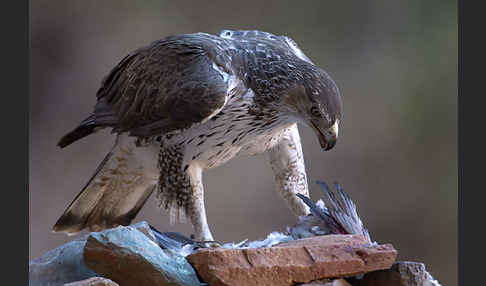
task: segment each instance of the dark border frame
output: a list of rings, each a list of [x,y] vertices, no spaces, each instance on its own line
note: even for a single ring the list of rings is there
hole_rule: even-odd
[[[458,198],[458,285],[481,285],[482,264],[479,260],[484,239],[481,234],[484,224],[484,201],[480,197],[483,191],[480,186],[484,183],[484,162],[486,141],[483,137],[484,121],[484,105],[478,101],[484,98],[484,57],[486,46],[483,41],[484,29],[484,9],[478,5],[482,2],[468,1],[466,5],[464,0],[458,0],[458,9],[458,100],[458,181],[459,185]]]
[[[29,218],[28,214],[29,192],[28,184],[29,116],[29,63],[30,54],[29,25],[29,1],[13,1],[5,4],[1,18],[2,36],[2,62],[1,66],[2,90],[2,111],[0,115],[2,130],[1,142],[3,153],[2,191],[3,196],[1,212],[2,218],[2,243],[4,251],[4,257],[9,265],[6,269],[9,271],[7,280],[13,280],[15,284],[28,285],[28,258],[28,228]]]

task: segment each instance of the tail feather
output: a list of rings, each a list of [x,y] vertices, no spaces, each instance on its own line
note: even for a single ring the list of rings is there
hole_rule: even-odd
[[[357,213],[356,206],[349,196],[349,195],[344,192],[340,184],[335,183],[335,187],[337,191],[337,194],[331,191],[325,182],[317,181],[317,184],[320,186],[326,197],[328,202],[328,210],[331,215],[347,233],[354,234],[361,234],[365,236],[370,242],[371,240],[368,230],[364,226],[360,218]]]
[[[90,116],[80,123],[80,125],[73,130],[62,137],[59,141],[57,145],[62,148],[63,148],[82,138],[83,138],[95,132],[96,130],[97,124],[95,123],[95,119],[94,115]]]
[[[133,147],[122,144],[117,138],[117,142],[110,152],[106,156],[81,192],[78,194],[53,227],[54,232],[65,232],[69,234],[73,234],[87,228],[91,231],[98,231],[120,225],[128,225],[133,220],[152,193],[156,182],[150,175],[150,168],[144,168],[147,162],[141,162],[139,157],[135,152]]]
[[[337,195],[332,191],[325,182],[317,181],[317,183],[321,188],[325,196],[326,204],[322,199],[315,203],[309,198],[303,195],[297,194],[298,197],[302,199],[304,203],[308,205],[313,216],[321,220],[329,233],[340,234],[359,234],[363,235],[371,242],[370,234],[363,224],[357,213],[356,206],[349,196],[349,195],[345,193],[340,185],[336,183]],[[305,220],[299,221],[300,229],[293,228],[300,232],[307,222]]]

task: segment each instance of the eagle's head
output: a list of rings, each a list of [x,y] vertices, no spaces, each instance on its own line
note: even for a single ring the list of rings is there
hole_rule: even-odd
[[[302,74],[302,81],[288,90],[285,97],[284,103],[292,116],[302,123],[312,128],[318,137],[321,147],[325,150],[330,150],[336,143],[338,136],[339,126],[342,115],[342,102],[340,93],[336,84],[326,72],[314,65],[310,70]]]

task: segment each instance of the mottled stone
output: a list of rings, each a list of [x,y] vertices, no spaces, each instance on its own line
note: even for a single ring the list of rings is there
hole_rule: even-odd
[[[29,264],[29,286],[46,285],[61,285],[64,283],[74,282],[87,279],[98,275],[84,264],[83,259],[83,251],[89,234],[49,251],[42,256],[38,258],[31,260]],[[140,231],[153,241],[156,240],[147,222],[143,221],[129,226]]]
[[[364,236],[356,235],[327,235],[291,241],[267,248],[227,249],[202,249],[186,257],[203,280],[213,286],[273,285],[277,286],[292,285],[328,278],[336,278],[355,275],[381,269],[388,269],[395,260],[397,253],[391,244],[379,245],[370,244]]]
[[[86,243],[86,238],[85,237],[69,242],[59,247],[49,251],[42,256],[29,262],[29,285],[32,286],[55,285],[61,285],[65,283],[82,280],[92,277],[97,276],[97,274],[85,266],[82,257],[83,249]]]
[[[197,286],[201,285],[194,270],[184,257],[176,254],[164,251],[153,241],[139,231],[129,227],[118,227],[100,232],[95,232],[91,233],[87,240],[84,250],[84,261],[87,266],[95,271],[101,276],[111,279],[121,285],[170,285]]]
[[[144,234],[151,240],[155,242],[157,241],[153,232],[151,229],[149,224],[145,221],[141,221],[141,222],[131,225],[128,227],[134,228],[138,230]]]
[[[360,286],[440,286],[440,284],[427,272],[424,264],[416,262],[395,262],[390,269],[371,272],[364,275],[359,285]]]
[[[120,285],[116,283],[109,279],[100,277],[94,277],[92,278],[80,281],[64,284],[64,286],[118,286]]]

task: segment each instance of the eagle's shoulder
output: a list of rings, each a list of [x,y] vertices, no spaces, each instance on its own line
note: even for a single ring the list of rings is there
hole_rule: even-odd
[[[255,100],[258,105],[265,106],[270,103],[279,102],[290,88],[303,84],[304,70],[313,65],[309,58],[304,54],[293,40],[286,36],[278,36],[272,33],[254,30],[222,30],[217,36],[231,41],[236,48],[232,54],[232,64],[235,71],[249,88],[255,93]]]
[[[278,36],[272,33],[262,31],[254,30],[226,30],[219,31],[218,36],[222,38],[235,40],[236,41],[250,43],[255,43],[256,45],[265,46],[268,52],[273,49],[279,50],[284,53],[292,54],[300,59],[309,63],[312,63],[310,59],[306,56],[293,39],[289,37],[284,35]]]

